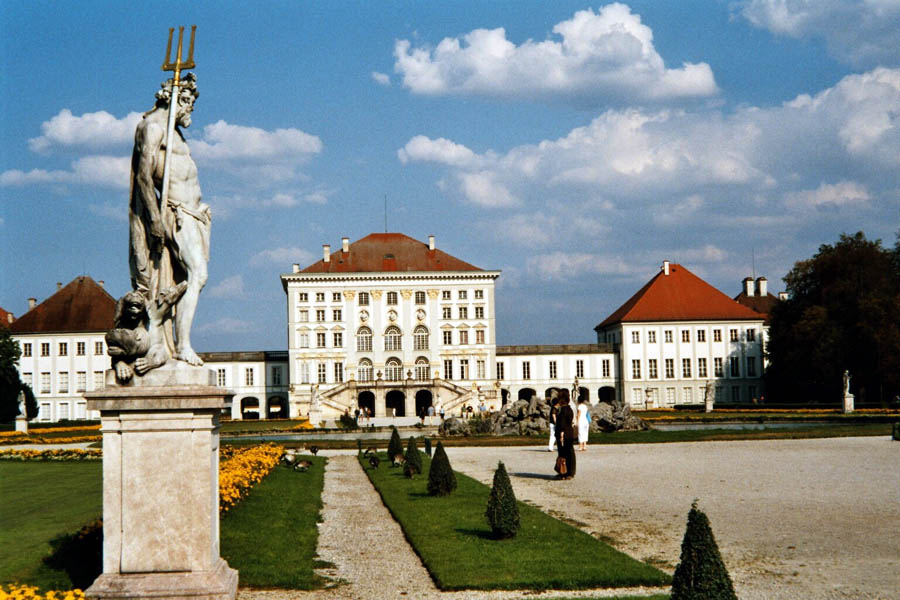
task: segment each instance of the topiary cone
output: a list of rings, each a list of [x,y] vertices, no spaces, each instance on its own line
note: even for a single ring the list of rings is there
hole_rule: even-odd
[[[704,513],[697,508],[697,501],[695,500],[689,513],[686,531],[682,544],[680,563],[675,570],[670,600],[737,600],[732,583],[715,541],[708,519]]]
[[[401,440],[396,426],[392,427],[392,432],[388,447],[388,461],[393,461],[394,457],[399,454],[403,454],[403,449]]]
[[[427,490],[430,495],[447,496],[457,487],[457,482],[445,451],[441,442],[439,441],[435,450],[434,456],[430,466],[428,479]]]
[[[520,524],[520,520],[516,498],[504,464],[500,461],[494,475],[492,487],[485,514],[495,538],[500,539],[513,538],[516,534]]]
[[[415,437],[411,436],[409,439],[405,456],[407,469],[404,470],[409,470],[411,476],[415,474],[421,474],[423,469],[421,455],[418,450]]]

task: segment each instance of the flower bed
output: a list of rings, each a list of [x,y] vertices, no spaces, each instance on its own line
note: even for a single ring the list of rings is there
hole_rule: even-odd
[[[277,465],[284,452],[283,447],[275,444],[265,444],[234,450],[230,457],[220,463],[219,479],[220,513],[225,513],[242,498]]]
[[[31,428],[33,433],[47,434],[52,433],[60,433],[78,431],[98,431],[102,425],[69,426],[63,427]],[[25,436],[31,435],[29,433],[14,431],[5,431],[0,433],[0,438],[10,437]]]
[[[23,450],[10,450],[0,451],[0,460],[17,461],[37,460],[52,461],[91,460],[102,460],[102,450],[98,449],[67,449],[37,450],[25,449]]]
[[[0,438],[0,445],[25,444],[67,444],[74,443],[97,442],[102,440],[102,435],[91,435],[67,437],[47,437],[28,435],[24,435],[20,437],[8,437]]]
[[[84,600],[85,596],[83,591],[79,589],[64,591],[48,591],[44,593],[40,593],[38,587],[33,586],[13,584],[5,585],[0,584],[0,600]]]

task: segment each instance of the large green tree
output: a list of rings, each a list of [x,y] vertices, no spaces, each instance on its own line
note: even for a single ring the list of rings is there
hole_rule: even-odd
[[[12,422],[18,414],[18,396],[20,391],[25,392],[27,415],[30,419],[37,415],[37,405],[30,387],[21,382],[17,367],[21,352],[18,342],[13,339],[9,330],[4,327],[0,327],[0,422]]]
[[[784,402],[839,402],[841,395],[843,371],[848,370],[852,376],[851,389],[858,402],[888,403],[900,392],[900,238],[893,249],[884,248],[880,240],[868,240],[862,231],[852,235],[842,234],[835,245],[822,245],[813,257],[797,262],[784,279],[789,298],[773,307],[771,318],[768,351],[770,366],[766,374],[768,399]]]

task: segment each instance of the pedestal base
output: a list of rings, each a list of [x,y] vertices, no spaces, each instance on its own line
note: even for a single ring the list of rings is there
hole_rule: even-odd
[[[102,574],[85,592],[87,597],[108,600],[126,599],[131,600],[147,598],[173,600],[233,600],[236,595],[238,580],[238,572],[230,568],[225,561],[220,559],[217,570],[211,571],[149,573],[128,573]]]
[[[15,428],[16,432],[27,433],[28,431],[28,421],[27,417],[21,415],[15,418]]]
[[[854,412],[855,408],[855,396],[852,394],[846,394],[843,398],[843,413],[849,413]]]

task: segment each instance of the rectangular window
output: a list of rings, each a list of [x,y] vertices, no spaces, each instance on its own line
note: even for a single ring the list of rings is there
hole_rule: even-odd
[[[476,306],[475,309],[475,318],[478,319],[483,319],[484,317],[484,307],[480,306]]]
[[[477,299],[483,299],[483,290],[479,289],[478,289],[474,291],[474,298]]]
[[[690,341],[690,330],[682,330],[681,332],[681,336],[682,342],[687,343],[691,342]]]
[[[360,292],[358,298],[358,304],[361,306],[368,306],[369,304],[369,296],[368,292]]]
[[[298,317],[298,321],[301,322],[308,322],[309,320],[309,311],[305,309],[301,309],[303,310],[299,310]]]
[[[222,368],[218,368],[216,372],[217,372],[217,387],[226,387],[226,369]]]
[[[691,368],[691,358],[683,358],[682,361],[682,378],[690,378],[692,369]]]
[[[723,359],[720,357],[716,357],[714,360],[714,377],[721,377],[724,375],[723,364]]]
[[[324,302],[325,300],[325,293],[323,292],[316,292],[316,302]]]
[[[557,377],[557,362],[555,361],[549,361],[549,378],[554,379],[558,378]]]
[[[340,309],[334,309],[333,312],[333,321],[342,321],[342,310]]]
[[[51,374],[48,372],[41,372],[41,393],[45,394],[49,394],[51,389]]]
[[[104,372],[102,371],[93,371],[93,390],[99,390],[105,388]]]
[[[704,330],[698,330],[697,333],[697,341],[702,343],[706,341],[706,331]]]
[[[748,395],[751,399],[755,404],[755,402],[757,398],[757,390],[756,386],[750,385],[752,386],[748,386]]]
[[[692,388],[686,386],[683,390],[683,402],[686,404],[690,404],[693,402],[692,393]]]
[[[445,319],[450,319],[452,318],[451,313],[451,307],[447,306],[443,306],[445,307],[442,307],[442,318]]]
[[[480,329],[476,331],[476,343],[479,344],[484,344],[485,342],[485,331]]]
[[[60,342],[58,347],[59,349],[59,356],[67,356],[68,343],[64,342]]]
[[[648,339],[648,343],[656,343],[656,332],[654,331],[650,331],[648,332],[647,333]]]
[[[333,332],[333,348],[339,348],[343,347],[343,332]]]
[[[317,379],[318,383],[323,384],[321,383],[326,383],[327,373],[327,367],[326,363],[322,362],[317,364]]]
[[[641,379],[641,367],[640,360],[636,359],[632,359],[632,379]]]
[[[282,367],[278,366],[273,366],[271,370],[272,385],[277,386],[282,385]]]
[[[298,336],[298,348],[309,348],[309,333],[300,333]]]
[[[445,359],[443,362],[444,375],[444,379],[449,380],[453,380],[453,361],[450,359]]]
[[[442,300],[451,300],[451,292],[448,290],[443,290],[442,293]]]
[[[323,309],[319,309],[315,311],[316,313],[316,322],[324,322],[325,320],[325,315],[326,311]]]
[[[41,356],[44,357],[48,357],[50,354],[50,344],[48,343],[41,343]]]
[[[452,345],[452,331],[448,330],[446,330],[442,332],[443,344],[446,345]]]
[[[299,294],[298,292],[298,302],[308,302],[308,293],[304,292],[300,292]]]
[[[336,361],[334,364],[334,382],[339,383],[343,381],[343,363],[340,361]]]
[[[738,357],[730,357],[730,373],[731,377],[740,377],[740,362]]]
[[[459,307],[458,309],[459,319],[467,319],[468,317],[467,307]]]
[[[85,342],[77,342],[76,345],[76,355],[79,356],[84,356],[86,351],[86,346]]]
[[[463,300],[467,299],[467,291],[465,290],[459,290],[458,293],[458,299]]]
[[[97,355],[103,355],[104,353],[104,343],[101,341],[97,341],[94,345],[94,354]]]
[[[747,357],[747,377],[756,377],[756,357]]]
[[[736,403],[740,402],[740,387],[738,386],[731,386],[731,400]]]
[[[31,357],[32,355],[32,344],[30,343],[24,343],[23,346],[23,356],[26,357]]]
[[[666,343],[670,343],[673,341],[673,337],[672,330],[665,330],[664,333],[664,340]]]
[[[674,405],[676,402],[676,389],[673,387],[667,387],[666,390],[666,401],[667,405]]]
[[[708,376],[707,369],[707,358],[698,358],[698,377],[702,378],[706,378]]]
[[[398,296],[397,292],[392,291],[387,293],[387,305],[397,305],[398,303]]]
[[[713,341],[716,342],[722,342],[721,329],[714,329],[713,332]]]
[[[245,386],[254,386],[254,368],[245,368]]]
[[[610,360],[605,358],[602,362],[602,377],[607,378],[611,377],[610,376]]]
[[[82,392],[86,391],[86,371],[78,371],[76,374],[76,392]]]
[[[69,419],[69,402],[62,402],[58,404],[58,414],[57,416],[59,421],[64,421]]]
[[[754,342],[755,340],[756,335],[755,337],[756,330],[752,329],[750,329],[746,331],[746,338],[748,342]]]
[[[582,360],[576,360],[576,377],[580,378],[584,378],[584,361]]]
[[[651,379],[658,379],[658,367],[656,359],[648,359],[648,377]]]
[[[640,343],[640,334],[638,331],[635,331],[631,332],[632,343]]]
[[[665,377],[670,379],[675,377],[674,372],[674,359],[668,358],[665,361]]]
[[[484,360],[477,360],[476,364],[477,370],[477,379],[486,379],[485,368],[486,365]]]
[[[468,331],[466,330],[460,330],[459,333],[459,344],[462,345],[466,345],[469,343],[468,340]]]
[[[332,301],[336,303],[341,302],[341,293],[339,292],[333,292],[332,295]]]
[[[530,366],[530,362],[525,360],[522,364],[522,373],[523,379],[528,380],[529,380],[531,375]]]
[[[730,329],[730,341],[735,342],[739,341],[739,333],[738,329]]]
[[[308,362],[302,362],[300,365],[300,376],[302,384],[310,384],[310,370]]]
[[[69,385],[69,374],[66,370],[58,373],[58,393],[68,393]]]
[[[460,359],[460,380],[469,380],[469,363],[468,359]]]
[[[420,305],[424,305],[426,302],[426,295],[424,291],[416,291],[415,294],[415,304]]]
[[[22,383],[30,387],[33,387],[33,377],[32,373],[28,372],[24,372],[26,373],[22,373]]]
[[[501,362],[497,362],[496,364],[497,376],[497,380],[501,380],[505,379],[505,364]]]
[[[75,407],[75,418],[81,420],[86,419],[86,402],[76,402]]]
[[[326,332],[316,332],[316,339],[317,342],[316,347],[318,348],[326,348]]]

